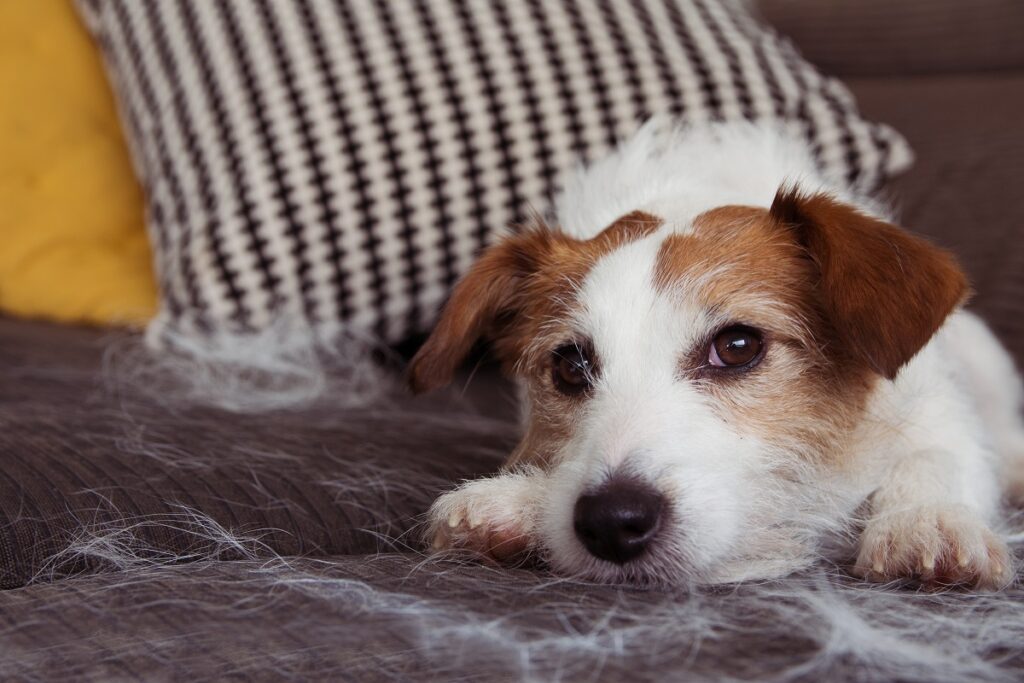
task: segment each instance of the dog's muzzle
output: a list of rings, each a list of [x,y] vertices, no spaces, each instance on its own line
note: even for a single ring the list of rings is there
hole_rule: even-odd
[[[664,504],[664,497],[651,486],[634,478],[619,476],[613,476],[595,491],[581,495],[574,506],[574,529],[577,536],[590,553],[600,559],[620,564],[633,560],[642,554],[660,529]]]

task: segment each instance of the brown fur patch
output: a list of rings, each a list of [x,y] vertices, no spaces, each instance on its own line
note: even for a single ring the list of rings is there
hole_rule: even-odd
[[[670,236],[663,242],[656,266],[656,286],[664,291],[677,291],[701,308],[710,311],[723,325],[743,323],[762,331],[766,347],[764,360],[749,370],[720,369],[709,366],[707,356],[716,328],[681,361],[681,372],[713,398],[713,403],[728,422],[785,450],[814,459],[842,450],[842,435],[855,424],[872,383],[867,375],[832,357],[817,333],[825,326],[811,296],[815,270],[798,244],[776,226],[765,209],[730,206],[707,211],[694,221],[692,233]]]
[[[651,233],[663,223],[660,218],[641,212],[632,212],[618,219],[592,239],[579,240],[551,229],[540,223],[488,249],[455,288],[441,315],[435,330],[411,362],[408,375],[410,386],[416,392],[429,391],[447,383],[479,337],[492,337],[499,356],[508,364],[520,359],[529,345],[551,321],[555,321],[575,297],[575,290],[595,263],[605,254]]]
[[[494,335],[494,346],[499,356],[508,363],[508,372],[516,373],[516,367],[526,368],[540,360],[531,351],[542,350],[568,340],[556,338],[569,332],[564,327],[567,323],[568,311],[575,303],[578,290],[587,275],[600,259],[611,252],[652,233],[662,224],[661,219],[642,212],[632,212],[616,220],[590,240],[580,240],[559,234],[552,247],[524,283],[520,293],[516,318]]]
[[[804,197],[781,192],[771,210],[733,206],[719,208],[698,216],[691,234],[669,236],[662,245],[656,269],[656,285],[663,290],[677,289],[727,323],[746,323],[764,331],[767,348],[764,362],[748,371],[722,371],[706,366],[706,350],[711,338],[700,344],[683,369],[713,396],[732,422],[784,447],[814,453],[842,450],[842,437],[857,421],[877,374],[891,378],[930,338],[967,291],[964,278],[951,257],[921,239],[824,196]]]
[[[787,228],[816,265],[818,305],[826,312],[836,337],[851,355],[879,374],[891,379],[928,341],[955,307],[964,301],[969,291],[966,278],[951,255],[902,229],[862,213],[825,195],[803,196],[792,190],[779,191],[769,213],[775,222]]]
[[[655,286],[663,291],[676,287],[684,288],[711,309],[727,311],[734,321],[765,325],[793,337],[803,337],[804,330],[800,320],[806,314],[806,285],[811,269],[805,264],[798,246],[775,229],[764,210],[750,207],[728,206],[709,211],[695,218],[692,233],[671,235],[662,244],[655,269]]]
[[[506,464],[510,467],[520,464],[546,465],[571,434],[575,413],[571,399],[556,394],[551,386],[549,360],[542,354],[567,341],[571,331],[566,327],[567,311],[575,303],[577,289],[596,262],[609,252],[652,233],[663,223],[660,218],[641,212],[633,212],[616,220],[591,240],[577,240],[540,224],[489,249],[456,287],[433,333],[410,364],[409,381],[414,391],[426,391],[447,383],[478,337],[491,337],[496,352],[509,374],[532,375],[529,392],[537,419],[532,420],[521,442]]]

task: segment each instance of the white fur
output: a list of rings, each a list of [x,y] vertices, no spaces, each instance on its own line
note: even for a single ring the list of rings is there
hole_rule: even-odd
[[[695,216],[718,206],[734,204],[768,208],[780,186],[795,185],[805,192],[826,192],[869,213],[882,214],[881,208],[817,172],[804,143],[778,128],[734,124],[682,130],[654,121],[609,157],[579,172],[557,203],[560,228],[579,239],[591,237],[622,215],[640,209],[666,220],[657,231],[609,253],[595,264],[579,287],[579,306],[571,326],[599,349],[601,373],[585,415],[549,471],[529,474],[535,506],[524,504],[524,473],[515,473],[469,484],[439,499],[434,511],[436,525],[483,495],[506,527],[515,520],[537,550],[557,571],[605,581],[716,582],[792,573],[829,547],[836,553],[853,552],[841,535],[854,524],[857,511],[871,498],[860,550],[862,569],[879,571],[879,553],[900,551],[901,543],[925,569],[934,561],[938,543],[954,547],[961,565],[981,574],[999,574],[998,543],[988,530],[999,528],[1001,471],[1018,467],[1024,455],[1020,381],[1007,354],[976,316],[956,311],[926,347],[903,368],[895,381],[880,381],[855,436],[848,468],[816,469],[719,419],[701,391],[676,376],[679,354],[722,322],[683,295],[695,283],[684,283],[673,292],[658,292],[652,281],[659,248],[668,234],[688,232]],[[635,562],[618,565],[594,558],[574,535],[572,509],[578,497],[621,466],[638,472],[671,499],[679,523],[661,534],[658,550]],[[502,498],[502,481],[508,481],[508,498]]]
[[[780,186],[790,182],[808,192],[828,192],[842,201],[856,204],[875,213],[882,211],[880,205],[854,193],[838,178],[828,178],[819,172],[805,143],[789,129],[769,124],[735,123],[703,126],[697,130],[675,127],[669,119],[655,117],[613,153],[574,174],[556,201],[557,224],[564,232],[579,238],[591,237],[622,215],[638,210],[665,218],[672,230],[685,230],[692,218],[708,210],[725,205],[769,206]]]
[[[372,359],[374,351],[386,355],[383,345],[369,337],[329,326],[315,332],[290,317],[280,317],[258,332],[241,332],[226,330],[193,334],[176,331],[163,323],[151,325],[144,340],[132,335],[110,339],[104,353],[104,374],[110,389],[117,391],[128,386],[168,405],[204,405],[238,413],[256,413],[305,408],[327,400],[334,406],[363,407],[379,404],[399,386],[393,375]]]

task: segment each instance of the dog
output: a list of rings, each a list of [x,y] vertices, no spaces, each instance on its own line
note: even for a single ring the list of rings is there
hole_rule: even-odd
[[[454,289],[433,332],[409,364],[409,383],[417,393],[446,385],[478,339],[486,338],[519,389],[523,411],[523,438],[498,475],[464,484],[438,498],[429,511],[428,536],[435,550],[467,549],[503,563],[533,555],[559,573],[599,582],[653,585],[709,584],[785,576],[823,557],[850,564],[854,574],[869,581],[998,589],[1015,579],[1011,555],[999,532],[1006,501],[1024,499],[1024,426],[1021,421],[1022,383],[1008,354],[979,319],[961,308],[968,293],[967,279],[951,255],[893,224],[883,207],[819,172],[806,141],[776,126],[719,123],[687,128],[652,120],[605,158],[577,172],[556,200],[557,228],[539,220],[488,248]]]

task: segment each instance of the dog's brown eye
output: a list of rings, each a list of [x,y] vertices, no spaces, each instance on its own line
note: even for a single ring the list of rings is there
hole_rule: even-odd
[[[763,342],[759,333],[751,328],[740,326],[734,326],[725,329],[718,333],[711,344],[708,355],[708,362],[715,367],[726,367],[735,368],[750,365],[761,357]]]
[[[586,349],[576,344],[568,344],[556,349],[553,354],[553,383],[557,390],[566,395],[577,395],[590,388],[593,378],[593,367],[590,355]]]

